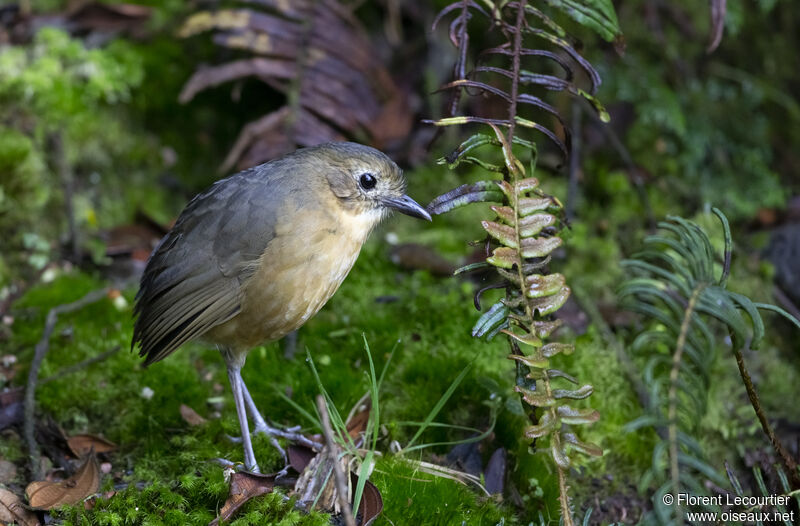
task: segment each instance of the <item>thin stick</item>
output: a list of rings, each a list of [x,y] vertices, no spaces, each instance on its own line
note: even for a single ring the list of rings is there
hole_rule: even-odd
[[[330,421],[328,410],[324,397],[321,395],[317,395],[316,402],[320,417],[323,432],[329,452],[332,461],[339,502],[346,526],[357,526],[348,499],[347,484],[344,473],[337,457],[336,452],[339,448],[335,442],[333,432]]]
[[[118,345],[117,345],[101,354],[64,368],[50,376],[39,381],[39,385],[44,385],[50,382],[61,379],[66,376],[99,362],[103,361],[115,354],[122,348]]]
[[[40,466],[40,453],[35,438],[34,430],[35,392],[37,386],[40,367],[49,348],[49,341],[58,319],[59,315],[75,311],[100,300],[108,295],[109,288],[105,288],[91,291],[82,298],[74,302],[57,306],[53,308],[48,312],[42,337],[36,345],[33,359],[31,363],[27,384],[25,389],[24,408],[24,437],[28,445],[31,470],[34,479],[41,479]]]
[[[736,349],[734,352],[739,370],[752,406],[761,425],[762,429],[769,439],[773,447],[789,472],[789,476],[794,490],[800,489],[800,474],[798,474],[798,466],[795,460],[784,447],[774,432],[764,412],[748,371],[745,366],[741,350]]]
[[[678,398],[678,383],[681,365],[687,338],[700,294],[706,287],[706,283],[700,283],[694,289],[687,305],[681,325],[676,347],[672,357],[672,367],[670,373],[670,386],[668,394],[668,431],[670,472],[673,494],[677,495],[680,491],[679,453],[678,434],[677,410]],[[683,522],[683,509],[678,505],[676,509],[681,523]]]

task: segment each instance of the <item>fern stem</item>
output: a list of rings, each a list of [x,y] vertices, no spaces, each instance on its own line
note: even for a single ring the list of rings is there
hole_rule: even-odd
[[[559,500],[561,508],[561,515],[563,518],[563,526],[574,526],[569,505],[569,489],[566,482],[566,477],[565,470],[560,467],[557,467],[559,487]]]
[[[522,32],[522,27],[525,15],[525,0],[519,0],[517,4],[517,16],[515,24],[514,43],[514,48],[512,58],[512,73],[509,112],[509,127],[507,133],[507,138],[509,145],[513,144],[517,112],[517,104],[519,85],[519,79],[521,64]]]
[[[702,291],[706,287],[706,283],[699,283],[693,290],[684,313],[676,346],[672,361],[672,368],[670,374],[670,387],[668,397],[668,433],[670,464],[670,472],[674,495],[680,494],[679,450],[677,434],[677,423],[678,381],[682,359],[692,318],[696,308],[696,304]],[[678,506],[678,512],[682,517],[682,512]]]
[[[739,370],[752,406],[761,425],[762,429],[769,439],[773,447],[787,469],[792,483],[792,490],[800,489],[800,476],[798,473],[798,466],[795,460],[784,447],[774,432],[761,405],[757,392],[744,362],[741,350],[736,349],[734,352]]]

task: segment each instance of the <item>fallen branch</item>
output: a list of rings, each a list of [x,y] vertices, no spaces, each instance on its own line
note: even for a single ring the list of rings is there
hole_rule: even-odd
[[[791,483],[792,489],[796,490],[800,489],[800,475],[797,462],[785,448],[774,432],[760,403],[759,398],[754,385],[747,369],[745,366],[741,350],[735,349],[734,352],[741,377],[745,386],[749,399],[763,430],[788,472]]]
[[[40,367],[49,348],[49,341],[58,319],[59,315],[73,312],[98,301],[107,296],[110,289],[104,288],[89,292],[82,298],[74,302],[57,306],[53,308],[48,312],[42,337],[36,345],[33,359],[31,363],[27,384],[25,389],[24,408],[24,437],[29,450],[29,458],[31,465],[31,470],[34,479],[39,479],[43,476],[40,472],[40,453],[34,434],[35,391],[37,386]]]
[[[320,417],[322,428],[333,466],[335,481],[339,502],[344,520],[346,526],[356,526],[355,521],[349,501],[347,488],[348,486],[344,473],[336,453],[340,448],[335,442],[327,406],[323,395],[317,395],[316,402]]]

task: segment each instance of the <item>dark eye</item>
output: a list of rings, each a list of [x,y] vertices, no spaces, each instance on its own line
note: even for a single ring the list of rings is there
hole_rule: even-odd
[[[360,176],[359,182],[362,189],[369,190],[375,187],[377,183],[376,177],[370,173],[365,173]]]

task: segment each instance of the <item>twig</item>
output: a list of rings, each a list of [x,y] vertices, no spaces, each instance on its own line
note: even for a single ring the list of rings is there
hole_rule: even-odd
[[[800,489],[800,474],[798,474],[798,466],[795,460],[784,447],[774,432],[764,412],[748,371],[745,366],[741,350],[737,349],[734,352],[739,370],[752,406],[761,425],[762,429],[769,439],[773,447],[789,472],[790,479],[794,490]]]
[[[343,471],[341,465],[338,460],[336,452],[339,448],[336,443],[331,425],[327,406],[323,395],[317,395],[316,402],[320,417],[323,432],[329,452],[332,461],[339,502],[346,526],[356,526],[355,520],[353,514],[348,498],[348,485]]]
[[[670,473],[672,484],[672,490],[675,495],[680,494],[679,451],[677,421],[678,385],[681,364],[687,338],[692,322],[692,317],[696,310],[696,306],[701,293],[706,287],[706,283],[700,283],[694,289],[687,305],[681,325],[675,351],[672,358],[672,366],[670,374],[670,386],[668,396],[668,432],[670,467]],[[676,510],[680,518],[680,522],[683,523],[683,509],[677,505]]]
[[[117,345],[101,354],[64,368],[50,376],[39,381],[39,385],[44,385],[48,383],[62,378],[96,363],[103,361],[119,351],[121,347]]]
[[[48,312],[42,337],[36,345],[33,359],[31,363],[27,384],[25,389],[24,408],[24,437],[27,443],[29,451],[29,459],[31,463],[31,470],[34,479],[41,478],[39,462],[40,454],[34,435],[35,424],[34,420],[35,402],[35,391],[37,386],[39,370],[43,360],[49,348],[49,341],[58,319],[59,315],[75,311],[100,300],[108,295],[108,287],[90,292],[80,299],[74,302],[57,306],[53,308]]]

